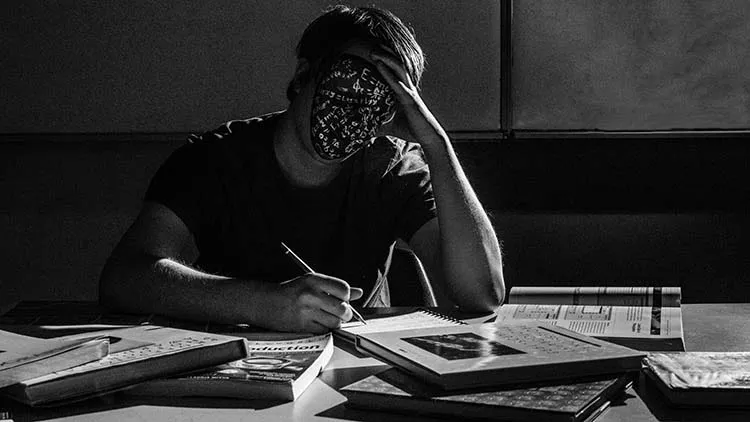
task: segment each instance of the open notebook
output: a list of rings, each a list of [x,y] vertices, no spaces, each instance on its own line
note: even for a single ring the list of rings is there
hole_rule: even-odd
[[[426,328],[465,325],[463,321],[424,308],[420,308],[412,312],[393,316],[380,317],[367,319],[365,324],[358,321],[353,321],[342,324],[340,329],[334,331],[334,335],[351,343],[355,343],[356,337],[363,334],[367,334],[379,332],[387,332],[418,328]]]

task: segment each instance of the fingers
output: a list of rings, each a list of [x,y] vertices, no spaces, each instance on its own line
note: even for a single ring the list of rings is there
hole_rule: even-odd
[[[410,89],[414,88],[413,82],[412,82],[410,77],[401,61],[394,55],[382,49],[373,50],[370,55],[371,59],[375,61],[376,66],[381,62],[392,78],[394,75],[397,81],[403,83],[406,88]],[[378,70],[382,71],[378,66]]]
[[[330,295],[325,294],[318,298],[319,302],[318,309],[334,317],[339,321],[348,321],[352,316],[350,308],[347,302]]]
[[[364,291],[360,288],[355,287],[351,287],[350,290],[350,301],[356,300],[360,299],[363,295]]]
[[[339,328],[343,321],[349,321],[353,316],[351,309],[348,304],[348,300],[361,298],[364,292],[359,288],[350,288],[347,282],[340,279],[317,273],[309,273],[283,283],[290,289],[287,294],[294,296],[294,304],[289,310],[297,315],[293,319],[298,321],[298,330],[314,332],[319,332],[321,328],[327,331]]]
[[[325,293],[341,300],[346,301],[350,300],[350,293],[351,289],[348,283],[343,280],[322,274],[316,273],[305,275],[312,278],[312,283],[319,289]]]
[[[301,313],[297,317],[299,321],[302,331],[316,332],[327,332],[339,328],[343,321],[351,320],[352,314],[348,306],[343,302],[337,300],[328,295],[318,298],[320,302],[316,305],[304,307],[297,311]]]
[[[383,61],[375,60],[375,64],[379,72],[391,88],[400,103],[410,102],[409,88]]]
[[[340,327],[342,322],[346,321],[342,317],[347,315],[335,315],[330,313],[323,309],[319,309],[319,310],[310,315],[310,320],[324,327],[329,331],[334,330]],[[349,310],[349,319],[351,319],[351,313]],[[341,309],[347,309],[342,306]]]

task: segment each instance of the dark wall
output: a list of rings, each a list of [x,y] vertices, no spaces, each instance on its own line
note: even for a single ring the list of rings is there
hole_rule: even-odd
[[[0,18],[0,74],[2,87],[0,133],[187,132],[211,129],[223,121],[275,111],[286,107],[285,91],[296,64],[294,49],[306,25],[334,0],[236,0],[160,2],[151,1],[132,3],[88,0],[57,2],[42,0],[5,0]],[[472,8],[451,0],[379,0],[377,4],[391,10],[412,25],[429,60],[423,83],[425,95],[435,112],[450,130],[499,130],[500,54],[500,10],[496,0],[472,0]],[[373,1],[354,1],[346,3],[369,5]]]
[[[750,297],[746,276],[750,271],[750,221],[748,217],[748,186],[735,180],[747,174],[748,151],[733,142],[709,142],[700,146],[668,142],[643,144],[632,152],[624,145],[589,145],[585,142],[511,141],[501,142],[467,141],[456,143],[456,149],[471,181],[489,212],[504,247],[506,285],[582,284],[587,285],[681,285],[685,301],[747,301]],[[0,302],[16,299],[96,299],[98,276],[106,258],[136,214],[149,179],[166,156],[185,139],[182,135],[60,135],[15,137],[0,142],[0,296]]]

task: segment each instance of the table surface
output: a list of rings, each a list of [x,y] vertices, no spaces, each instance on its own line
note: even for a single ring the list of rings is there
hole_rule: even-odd
[[[270,420],[329,421],[351,420],[358,421],[379,421],[386,418],[391,422],[414,420],[429,420],[413,416],[359,411],[347,408],[344,404],[347,399],[337,390],[364,377],[385,370],[388,366],[372,358],[360,357],[338,346],[330,363],[302,396],[293,402],[281,404],[261,401],[205,398],[145,398],[115,394],[59,408],[47,409],[33,409],[5,400],[0,401],[0,408],[10,409],[16,422],[41,420],[74,421],[140,421],[147,420],[266,421]],[[682,304],[686,350],[691,351],[750,351],[750,328],[745,325],[750,311],[750,304]],[[682,409],[669,407],[660,394],[642,376],[636,386],[627,390],[622,400],[612,405],[597,421],[680,421],[750,420],[750,410]],[[0,314],[10,308],[0,306]],[[469,322],[481,322],[481,318],[474,318]]]

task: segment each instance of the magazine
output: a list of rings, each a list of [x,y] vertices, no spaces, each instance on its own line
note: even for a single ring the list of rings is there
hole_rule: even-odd
[[[507,304],[502,305],[497,312],[497,321],[505,323],[524,322],[542,320],[553,325],[636,349],[647,351],[685,351],[681,306],[681,293],[678,287],[514,287],[510,291]]]

